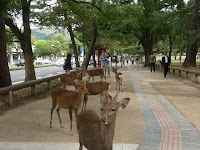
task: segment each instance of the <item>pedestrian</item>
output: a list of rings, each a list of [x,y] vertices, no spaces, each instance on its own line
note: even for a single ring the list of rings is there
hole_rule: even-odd
[[[150,69],[152,73],[152,67],[154,72],[155,72],[155,66],[156,58],[153,52],[152,52],[150,56]]]
[[[165,79],[168,72],[168,67],[170,66],[171,60],[169,56],[167,56],[167,52],[164,52],[164,56],[162,58],[162,65],[164,68],[164,75]]]
[[[132,55],[131,60],[131,61],[134,66],[134,57]]]
[[[101,66],[104,71],[104,75],[106,76],[106,72],[107,66],[106,61],[107,63],[107,56],[105,51],[102,52],[104,53],[100,56]]]
[[[70,70],[72,70],[71,63],[71,59],[72,55],[73,54],[69,53],[68,52],[67,57],[65,60],[65,64],[64,62],[63,68],[67,74],[70,74]]]
[[[110,77],[110,73],[111,63],[111,57],[109,53],[107,53],[107,67],[108,77]]]
[[[127,66],[129,63],[129,57],[126,57]]]
[[[122,57],[123,65],[125,65],[125,57],[124,56]]]

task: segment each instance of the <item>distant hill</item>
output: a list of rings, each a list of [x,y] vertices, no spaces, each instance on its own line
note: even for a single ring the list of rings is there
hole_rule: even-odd
[[[55,38],[59,35],[62,35],[64,39],[68,41],[69,39],[70,41],[70,36],[68,32],[66,31],[68,30],[63,30],[47,29],[40,29],[42,30],[38,29],[32,29],[32,35],[36,37],[38,39],[44,40],[48,40],[57,39]]]

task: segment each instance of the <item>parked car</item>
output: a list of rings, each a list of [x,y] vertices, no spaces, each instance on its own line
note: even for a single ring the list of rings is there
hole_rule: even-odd
[[[59,58],[56,62],[56,66],[63,66],[65,62],[65,58]]]
[[[25,63],[24,59],[20,59],[22,60],[18,60],[15,64],[17,67],[20,66],[24,66],[25,64]]]
[[[44,64],[44,60],[40,58],[39,58],[35,60],[34,64],[36,65],[40,65]]]
[[[51,60],[47,59],[44,59],[43,62],[45,64],[51,64]]]

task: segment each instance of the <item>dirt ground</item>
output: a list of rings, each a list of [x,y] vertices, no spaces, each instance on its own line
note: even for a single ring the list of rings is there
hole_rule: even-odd
[[[49,128],[50,117],[51,101],[50,92],[48,92],[45,97],[40,95],[39,100],[35,100],[19,107],[10,110],[0,116],[0,141],[3,142],[7,141],[12,142],[78,142],[78,134],[76,133],[72,136],[68,134],[70,126],[69,124],[70,120],[69,117],[68,110],[61,109],[61,116],[63,123],[64,128],[60,128],[58,119],[56,111],[54,111],[53,118],[53,128]],[[134,89],[130,78],[130,74],[126,67],[119,70],[124,73],[124,84],[123,82],[124,92],[119,92],[118,101],[128,96],[131,100],[126,109],[118,111],[114,139],[114,143],[126,143],[139,144],[143,136],[145,128],[143,119],[140,110]],[[100,108],[99,95],[89,96],[89,100],[88,102],[87,109],[95,110],[100,115]],[[109,92],[112,96],[116,94],[115,85],[114,75],[115,74],[111,73],[111,77],[106,80],[111,84],[111,88]],[[75,133],[75,121],[73,121],[73,129]],[[95,81],[99,81],[101,79],[95,76]],[[70,86],[67,88],[74,90],[74,87]]]

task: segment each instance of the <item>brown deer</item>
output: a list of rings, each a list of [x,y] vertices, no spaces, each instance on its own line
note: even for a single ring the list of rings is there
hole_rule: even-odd
[[[81,80],[78,80],[77,83],[77,88],[78,92],[70,91],[66,90],[62,88],[57,88],[55,89],[51,92],[52,102],[51,116],[50,123],[50,127],[52,127],[52,118],[53,112],[57,105],[58,105],[57,112],[60,123],[61,128],[62,126],[62,122],[60,117],[60,113],[59,113],[61,108],[70,110],[69,111],[71,127],[70,128],[70,134],[74,134],[72,132],[72,112],[73,110],[77,121],[78,110],[81,106],[84,97],[84,93],[87,92],[86,87],[86,82]]]
[[[105,78],[104,72],[102,68],[97,68],[89,70],[84,66],[82,66],[83,70],[87,73],[89,77],[88,80],[89,81],[92,76],[93,80],[94,83],[94,76],[100,76],[101,77],[101,81],[102,81],[102,77],[103,79],[104,77],[106,82],[106,76]]]
[[[76,85],[74,81],[75,80],[77,79],[82,80],[83,75],[80,71],[80,73],[73,73],[67,74],[67,73],[60,75],[60,79],[62,84],[63,84],[63,88],[66,89],[66,86],[69,85],[74,85],[75,87],[75,92],[76,90]]]
[[[119,92],[121,90],[123,93],[122,82],[123,78],[123,74],[121,72],[117,72],[118,68],[112,68],[112,72],[116,73],[115,74],[116,84],[116,91],[117,89],[117,82],[119,86]]]
[[[125,108],[128,104],[130,100],[129,98],[126,98],[122,100],[117,102],[118,93],[112,100],[108,100],[107,93],[103,91],[103,94],[100,94],[100,98],[101,108],[100,107],[101,113],[101,119],[94,110],[85,110],[81,112],[78,116],[77,121],[77,126],[78,130],[80,147],[79,150],[83,150],[83,146],[87,148],[89,150],[112,150],[113,140],[115,129],[116,116],[117,112],[120,108]]]
[[[97,95],[103,92],[104,91],[108,92],[107,91],[109,90],[110,84],[104,81],[98,81],[100,82],[88,83],[87,81],[86,86],[88,93],[85,93],[83,103],[82,110],[86,109],[87,102],[88,100],[88,96],[91,95]]]

